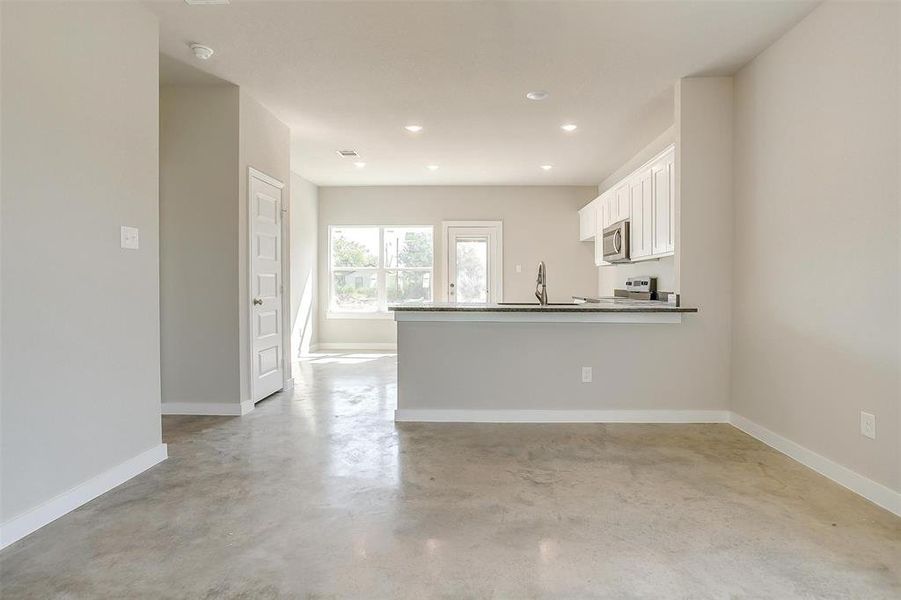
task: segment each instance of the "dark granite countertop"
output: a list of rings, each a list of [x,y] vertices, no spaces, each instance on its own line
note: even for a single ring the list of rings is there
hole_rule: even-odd
[[[487,303],[469,304],[447,303],[429,303],[388,306],[389,310],[401,312],[505,312],[524,313],[528,312],[537,313],[602,313],[606,312],[621,313],[698,313],[698,308],[676,306],[665,302],[645,300],[636,300],[621,298],[602,298],[595,302],[578,304],[567,303],[553,304],[542,306],[536,303],[507,303],[493,304]]]

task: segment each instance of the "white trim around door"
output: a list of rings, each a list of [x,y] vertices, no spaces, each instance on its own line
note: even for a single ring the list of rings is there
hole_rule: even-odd
[[[290,340],[285,340],[285,316],[288,312],[285,270],[289,253],[286,244],[287,238],[285,224],[287,212],[284,183],[252,167],[247,168],[247,280],[247,342],[244,350],[250,401],[254,403],[285,388],[286,382],[290,377],[290,364],[285,359],[285,350],[290,347]],[[264,238],[277,239],[271,247],[261,245]],[[261,377],[259,371],[264,367],[268,370]],[[269,270],[265,273],[257,272],[264,267]],[[263,193],[268,186],[270,194]],[[264,251],[273,255],[264,255]]]
[[[503,282],[504,278],[503,255],[503,221],[442,221],[442,228],[443,280],[441,287],[439,298],[444,301],[454,302],[450,293],[452,273],[451,256],[453,245],[451,238],[458,233],[462,235],[487,236],[489,242],[488,265],[488,279],[489,283],[488,302],[494,303],[503,301]]]

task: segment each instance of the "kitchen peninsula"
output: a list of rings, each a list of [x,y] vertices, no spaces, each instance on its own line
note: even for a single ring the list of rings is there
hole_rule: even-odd
[[[666,363],[667,355],[686,352],[676,336],[652,332],[681,326],[683,318],[691,320],[697,309],[660,302],[612,298],[584,304],[427,304],[392,306],[398,332],[398,406],[395,416],[397,421],[543,422],[660,420],[654,410],[671,395],[686,407],[682,394],[670,394],[670,385],[686,376],[681,370],[648,372],[644,365]],[[720,420],[719,411],[684,411],[682,420],[694,422]],[[635,352],[636,340],[643,351]]]

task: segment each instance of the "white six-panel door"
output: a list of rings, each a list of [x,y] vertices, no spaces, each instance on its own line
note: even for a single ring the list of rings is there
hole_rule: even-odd
[[[274,179],[251,169],[248,176],[250,209],[250,282],[251,304],[251,388],[253,402],[258,401],[282,389],[284,368],[282,326],[282,184]]]

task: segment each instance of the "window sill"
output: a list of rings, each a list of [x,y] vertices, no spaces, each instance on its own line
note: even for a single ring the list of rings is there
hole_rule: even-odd
[[[343,320],[393,320],[393,313],[385,311],[386,312],[348,312],[344,313],[338,312],[327,312],[326,317],[328,319]]]

